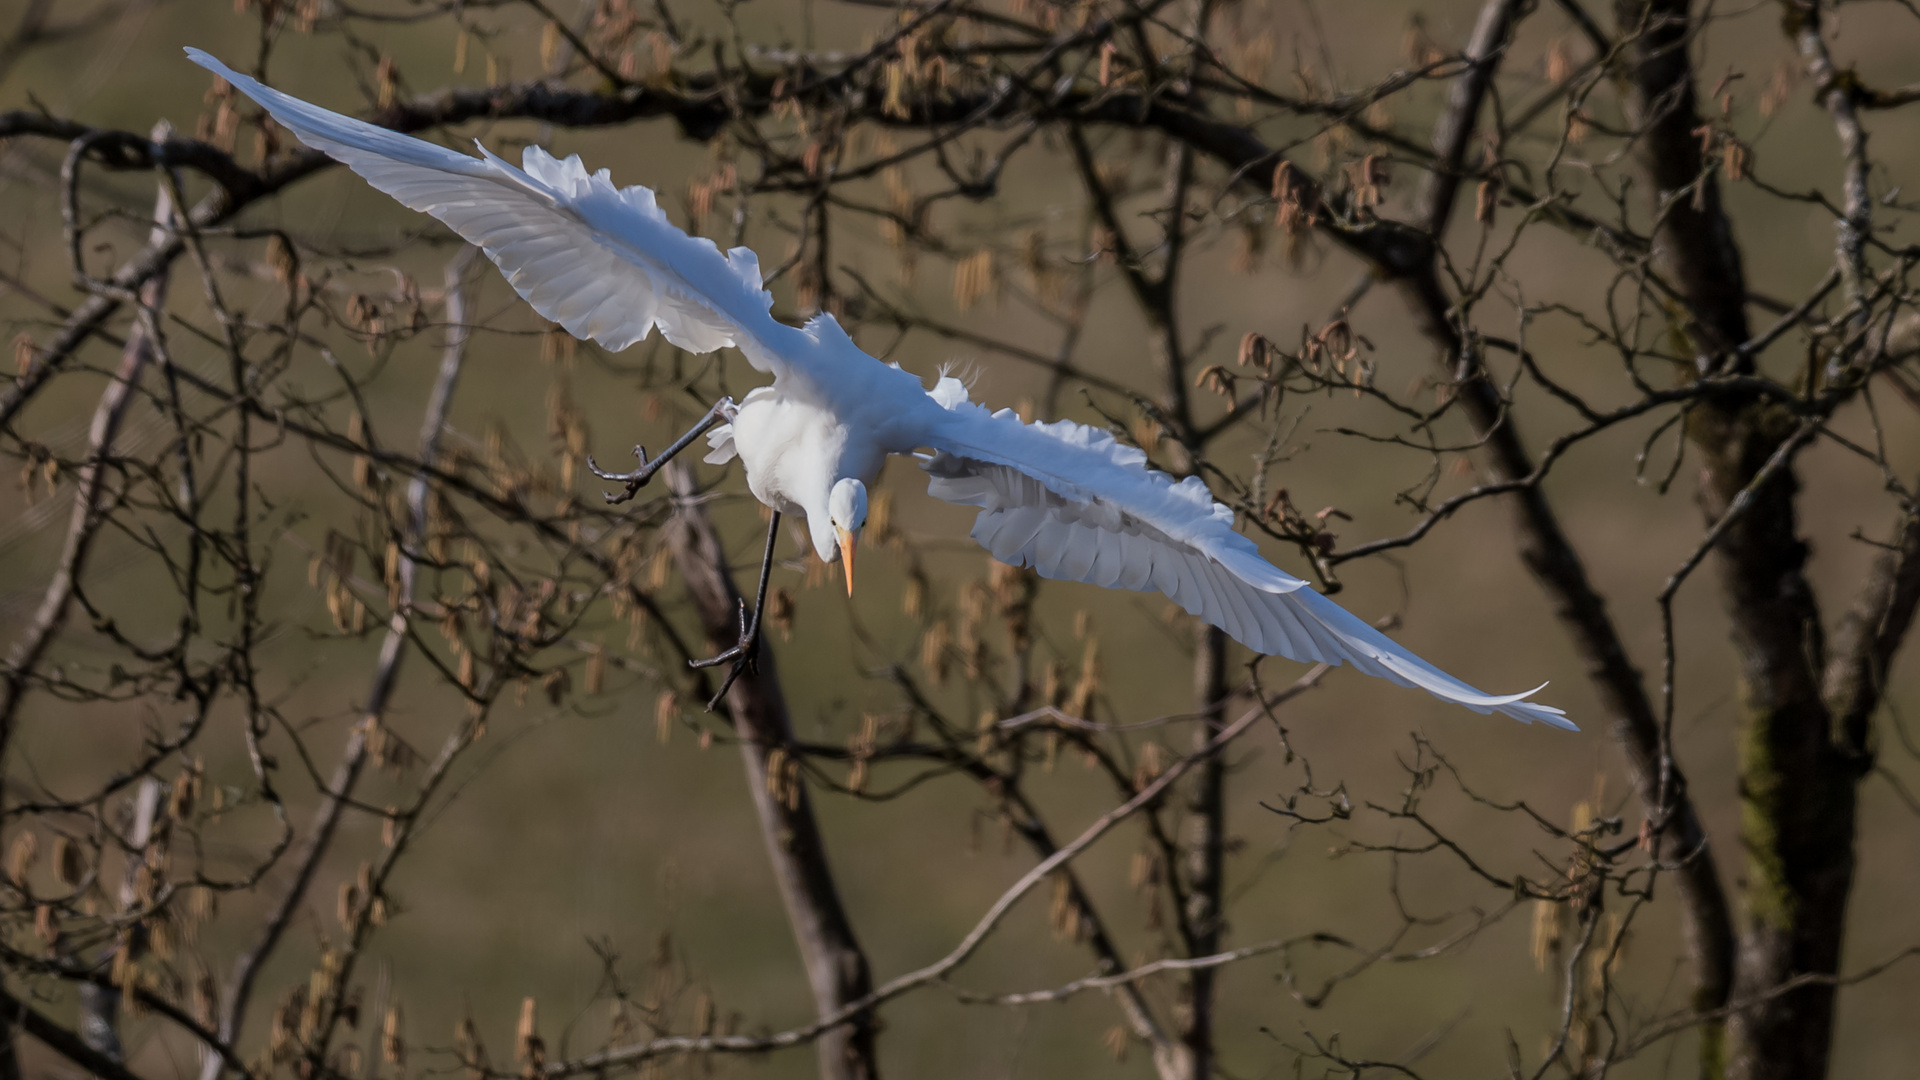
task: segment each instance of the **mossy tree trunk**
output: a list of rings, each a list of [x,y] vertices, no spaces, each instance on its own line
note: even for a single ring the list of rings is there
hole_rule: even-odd
[[[1861,649],[1830,663],[1819,605],[1804,572],[1809,550],[1798,531],[1794,458],[1810,429],[1783,406],[1733,390],[1707,399],[1690,417],[1687,433],[1701,460],[1699,495],[1737,657],[1745,915],[1734,953],[1730,993],[1695,1001],[1704,1010],[1730,1005],[1724,1030],[1704,1028],[1700,1075],[1745,1080],[1815,1080],[1827,1073],[1847,900],[1853,879],[1857,789],[1871,756],[1863,733],[1873,702],[1845,672]],[[1697,27],[1686,0],[1623,0],[1616,6],[1621,37],[1631,41],[1621,73],[1641,136],[1636,151],[1653,200],[1653,268],[1675,291],[1672,313],[1675,337],[1690,346],[1698,378],[1751,374],[1755,369],[1742,254],[1723,208],[1714,159],[1706,156],[1689,47]],[[1883,605],[1869,636],[1892,648],[1912,614]],[[1847,685],[1841,709],[1859,714],[1858,722],[1840,722],[1824,684]]]

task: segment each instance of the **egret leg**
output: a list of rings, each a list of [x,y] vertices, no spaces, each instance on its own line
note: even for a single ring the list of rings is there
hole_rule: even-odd
[[[660,468],[713,427],[729,418],[736,405],[730,397],[723,397],[689,430],[652,460],[648,459],[644,446],[637,445],[632,449],[639,462],[639,467],[627,473],[611,473],[599,468],[590,454],[587,459],[587,467],[592,474],[601,479],[626,484],[623,493],[604,493],[608,504],[616,504],[632,499]]]
[[[754,609],[750,621],[743,598],[738,603],[739,639],[735,646],[711,658],[689,662],[692,668],[706,668],[732,661],[732,666],[725,680],[707,705],[708,712],[712,711],[742,673],[748,670],[756,670],[763,620],[781,516],[776,509],[771,515],[759,578]]]

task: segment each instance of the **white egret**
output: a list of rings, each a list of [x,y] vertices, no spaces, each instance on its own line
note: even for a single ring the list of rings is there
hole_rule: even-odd
[[[527,146],[519,169],[479,145],[478,159],[346,117],[275,91],[193,48],[187,54],[268,110],[280,125],[410,208],[428,213],[483,250],[534,309],[573,334],[621,351],[658,329],[671,344],[699,354],[732,345],[773,381],[735,403],[724,399],[670,448],[627,474],[597,473],[627,486],[609,501],[630,499],[664,462],[707,433],[710,463],[740,459],[752,494],[774,511],[752,621],[742,608],[740,643],[702,665],[734,661],[729,683],[754,656],[780,514],[804,514],[815,551],[823,560],[842,559],[851,593],[854,553],[867,513],[869,489],[889,455],[917,455],[936,498],[981,508],[971,535],[996,558],[1052,578],[1141,591],[1156,590],[1256,652],[1354,668],[1477,711],[1572,728],[1561,709],[1475,689],[1426,662],[1264,558],[1197,477],[1175,478],[1148,467],[1144,452],[1075,422],[1024,423],[1010,410],[989,413],[951,376],[927,390],[917,377],[863,353],[829,313],[796,328],[774,319],[755,253],[743,247],[726,252],[671,225],[646,187],[615,188],[605,170],[589,175],[576,155],[559,161],[537,146]]]

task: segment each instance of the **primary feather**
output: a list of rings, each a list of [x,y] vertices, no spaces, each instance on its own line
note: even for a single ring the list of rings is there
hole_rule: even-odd
[[[929,391],[911,376],[863,353],[828,314],[798,329],[774,320],[753,251],[739,247],[728,253],[671,225],[647,187],[615,188],[605,170],[589,175],[577,156],[557,160],[536,145],[527,147],[517,168],[481,147],[478,159],[337,114],[275,91],[192,48],[193,61],[221,75],[307,144],[327,153],[408,207],[431,214],[483,250],[540,315],[618,351],[657,329],[673,344],[698,353],[733,345],[775,382],[756,391],[709,438],[708,462],[741,459],[755,494],[777,509],[806,513],[818,553],[830,559],[836,540],[827,524],[829,491],[844,477],[872,483],[885,456],[929,448],[930,494],[981,510],[971,534],[998,559],[1058,579],[1160,593],[1257,652],[1354,668],[1472,709],[1572,729],[1560,709],[1477,690],[1421,659],[1265,559],[1196,476],[1177,480],[1149,467],[1144,452],[1077,423],[1026,424],[1010,411],[991,413],[971,401],[960,380],[942,376]]]
[[[648,187],[615,188],[605,169],[589,175],[577,155],[558,160],[538,146],[527,146],[519,169],[480,146],[479,159],[314,106],[236,72],[202,50],[188,48],[187,55],[259,104],[301,141],[338,159],[377,189],[443,222],[489,256],[513,287],[543,316],[616,352],[642,340],[656,327],[675,346],[702,353],[734,344],[761,370],[777,372],[808,353],[789,338],[802,332],[773,320],[756,255],[744,246],[722,255],[710,240],[690,236],[670,223]]]

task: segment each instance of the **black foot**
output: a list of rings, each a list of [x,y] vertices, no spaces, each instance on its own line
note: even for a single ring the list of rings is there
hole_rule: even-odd
[[[712,667],[731,662],[730,670],[720,687],[707,704],[707,712],[713,712],[735,682],[744,673],[750,671],[757,673],[758,643],[758,618],[750,624],[746,604],[743,598],[739,602],[738,613],[739,637],[735,646],[710,658],[690,662],[690,667],[697,669]]]
[[[657,465],[650,468],[644,446],[637,445],[632,449],[639,462],[639,467],[629,473],[610,473],[599,468],[591,455],[587,456],[587,467],[591,473],[602,480],[625,483],[625,490],[621,493],[604,492],[607,504],[618,504],[632,499],[651,477]]]

